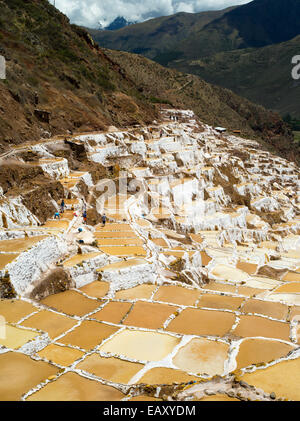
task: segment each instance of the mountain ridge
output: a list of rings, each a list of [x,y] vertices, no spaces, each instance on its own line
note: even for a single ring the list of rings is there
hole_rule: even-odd
[[[294,55],[299,54],[298,37],[300,33],[300,2],[296,0],[255,0],[247,4],[220,11],[220,15],[211,14],[211,19],[198,26],[193,25],[187,30],[178,23],[178,15],[169,16],[167,21],[161,21],[155,20],[139,26],[134,25],[129,28],[102,37],[91,33],[94,40],[107,48],[127,51],[141,54],[165,66],[187,73],[195,74],[203,78],[207,81],[232,90],[239,95],[282,114],[289,113],[299,118],[299,87],[291,77],[291,60]],[[156,46],[148,34],[157,27],[161,23],[161,42]],[[280,89],[280,95],[272,95],[280,87],[285,87]],[[140,33],[144,28],[146,35],[141,38]],[[278,55],[280,50],[284,56],[284,60]],[[280,46],[285,42],[286,52]],[[194,14],[190,19],[197,19],[198,15]],[[177,34],[173,35],[176,27],[178,27]],[[280,65],[271,57],[276,57]],[[290,99],[289,105],[286,101],[289,95]],[[204,14],[199,14],[204,19]],[[141,42],[144,47],[140,48]],[[248,61],[244,58],[249,56]]]

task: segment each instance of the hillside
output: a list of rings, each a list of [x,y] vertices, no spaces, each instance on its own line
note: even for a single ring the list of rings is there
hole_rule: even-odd
[[[255,138],[262,138],[274,148],[292,158],[299,152],[290,150],[292,134],[279,116],[238,97],[227,90],[212,86],[195,76],[185,75],[165,68],[140,56],[104,50],[95,45],[87,33],[82,29],[68,23],[68,19],[45,0],[39,1],[1,0],[1,26],[2,54],[7,58],[7,79],[0,82],[0,124],[1,148],[5,150],[9,145],[65,133],[69,130],[80,132],[96,130],[106,130],[111,124],[119,127],[148,123],[158,118],[156,103],[169,103],[176,107],[192,109],[204,121],[211,124],[220,124],[231,129],[240,129],[246,135]]]
[[[299,106],[300,102],[300,82],[292,79],[291,74],[292,65],[290,59],[299,53],[300,49],[300,35],[286,42],[264,47],[257,49],[243,49],[226,52],[222,52],[215,55],[195,60],[178,61],[172,65],[178,70],[198,75],[207,81],[227,88],[232,90],[239,95],[264,106],[269,109],[272,109],[284,115],[288,113],[295,116],[300,116]]]
[[[100,46],[112,49],[142,54],[148,58],[153,59],[161,54],[170,51],[170,60],[176,59],[178,54],[177,50],[178,44],[204,28],[208,24],[226,13],[234,8],[228,8],[220,11],[212,11],[197,13],[189,13],[181,12],[171,16],[165,16],[156,18],[137,24],[128,26],[115,31],[102,31],[91,29],[87,29],[93,38]]]
[[[0,30],[1,48],[0,54],[5,56],[7,63],[7,79],[0,81],[0,133],[1,139],[0,146],[4,147],[12,143],[20,143],[28,139],[37,139],[43,136],[59,134],[66,134],[67,130],[73,131],[102,130],[112,125],[129,125],[152,121],[157,114],[152,104],[138,98],[139,93],[136,86],[119,67],[109,59],[84,30],[69,24],[69,20],[46,0],[37,1],[1,0]],[[37,110],[51,112],[49,123],[47,115],[40,114]]]
[[[258,48],[278,43],[287,41],[300,34],[300,22],[299,18],[300,8],[300,2],[297,0],[254,0],[227,13],[220,18],[213,21],[192,37],[185,40],[179,47],[182,52],[182,57],[186,58],[205,57],[219,52],[251,47]]]
[[[91,33],[96,42],[105,47],[114,49],[140,53],[166,66],[188,73],[196,74],[209,82],[228,88],[252,101],[279,112],[283,115],[288,112],[295,116],[299,116],[299,86],[291,78],[291,58],[299,53],[300,15],[300,2],[296,0],[256,0],[250,3],[228,10],[217,12],[194,14],[183,16],[176,15],[165,18],[156,19],[118,31],[99,34]],[[181,22],[185,18],[185,25]]]
[[[94,39],[103,47],[142,54],[163,64],[171,63],[179,59],[193,59],[212,55],[219,52],[252,47],[256,48],[287,41],[300,34],[300,23],[299,19],[300,5],[298,0],[255,0],[247,4],[219,11],[205,12],[193,14],[181,13],[166,17],[157,18],[115,31],[90,31]]]
[[[291,148],[291,140],[287,142],[286,137],[290,138],[290,131],[286,131],[286,127],[282,125],[280,115],[268,111],[264,108],[239,97],[228,90],[205,82],[197,76],[180,73],[162,66],[139,55],[109,50],[104,50],[107,55],[121,66],[129,77],[136,81],[145,96],[151,97],[158,102],[169,102],[175,107],[192,109],[200,119],[214,126],[224,126],[232,130],[241,130],[244,135],[254,137],[262,137],[271,148],[275,148],[286,156],[291,156],[299,153]]]

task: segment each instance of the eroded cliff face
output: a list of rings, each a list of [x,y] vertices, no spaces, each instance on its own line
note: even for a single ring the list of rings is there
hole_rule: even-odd
[[[261,149],[256,141],[218,132],[212,127],[198,121],[192,111],[169,109],[161,115],[162,123],[128,129],[77,135],[69,139],[67,153],[65,139],[32,143],[14,151],[5,159],[15,163],[8,172],[2,170],[0,210],[0,313],[5,336],[0,336],[0,368],[14,373],[0,384],[0,396],[11,400],[45,400],[49,399],[110,400],[223,400],[242,401],[300,400],[296,374],[300,364],[298,344],[300,264],[299,169],[295,164]],[[66,205],[59,218],[40,216],[36,208],[52,206],[58,212],[63,198]],[[106,224],[97,219],[106,214]],[[71,154],[70,150],[80,151],[80,156]],[[36,183],[38,189],[28,194]],[[82,217],[87,211],[87,225]],[[74,158],[80,167],[74,168]]]

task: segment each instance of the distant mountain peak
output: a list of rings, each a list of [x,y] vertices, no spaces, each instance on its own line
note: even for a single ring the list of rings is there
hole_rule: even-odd
[[[133,24],[137,22],[133,22],[127,21],[123,16],[119,16],[117,17],[106,27],[102,29],[107,30],[111,30],[111,31],[120,29],[122,28]]]

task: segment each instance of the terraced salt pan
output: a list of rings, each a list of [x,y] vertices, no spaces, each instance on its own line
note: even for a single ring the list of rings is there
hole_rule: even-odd
[[[245,338],[240,344],[238,349],[238,353],[236,357],[236,368],[239,369],[247,367],[254,364],[267,363],[281,358],[287,356],[288,353],[292,351],[296,348],[294,345],[285,343],[280,341],[271,339],[263,338]]]
[[[170,368],[166,367],[156,367],[147,371],[138,381],[140,383],[144,383],[152,385],[159,384],[165,384],[167,378],[169,384],[178,383],[185,383],[199,380],[198,378],[193,376],[189,375],[183,371]]]
[[[33,306],[33,305],[25,301],[19,300],[10,300],[6,299],[4,300],[0,300],[0,315],[5,318],[5,320],[9,323],[16,323],[27,315],[28,315],[38,310],[38,308]]]
[[[106,224],[104,228],[102,224],[100,224],[95,226],[95,230],[101,232],[111,232],[111,234],[115,233],[116,232],[134,232],[129,224],[125,224],[119,223],[121,224],[113,223],[108,223],[110,224]]]
[[[173,359],[173,363],[179,368],[190,373],[201,374],[205,373],[211,376],[218,375],[222,375],[224,371],[224,364],[228,357],[229,345],[219,342],[212,341],[206,339],[194,338],[178,351]]]
[[[124,290],[119,290],[121,291],[116,292],[115,297],[116,299],[127,300],[146,299],[150,299],[151,296],[154,291],[157,287],[158,286],[152,285],[142,284],[135,287]]]
[[[69,226],[69,222],[70,221],[61,219],[62,220],[50,220],[46,222],[43,227],[46,228],[54,228],[60,230],[66,230]]]
[[[217,291],[227,293],[236,293],[236,289],[235,285],[228,284],[211,281],[207,284],[202,286],[202,288],[206,290]]]
[[[127,211],[127,197],[117,196],[116,204],[106,203],[108,213],[118,220],[130,218],[140,237],[135,234],[128,223],[97,225],[95,237],[102,246],[110,245],[109,252],[118,247],[127,253],[122,257],[131,257],[130,242],[146,240],[148,257],[144,264],[132,265],[134,259],[114,269],[99,272],[108,282],[94,281],[97,277],[96,269],[118,258],[104,254],[85,260],[78,256],[68,259],[68,271],[79,290],[74,300],[59,297],[55,312],[19,305],[14,316],[8,307],[4,309],[14,324],[24,317],[23,324],[48,333],[51,338],[60,334],[56,341],[38,353],[48,361],[52,360],[60,365],[68,366],[87,351],[99,346],[100,354],[85,355],[80,364],[92,362],[86,371],[99,370],[100,381],[129,381],[131,363],[143,368],[141,372],[134,372],[132,381],[154,383],[189,381],[188,373],[196,373],[196,367],[209,374],[227,372],[234,369],[234,359],[237,358],[238,367],[250,365],[258,359],[258,363],[269,362],[285,356],[296,344],[296,325],[282,322],[300,314],[299,308],[293,305],[287,315],[287,305],[299,302],[298,292],[286,282],[298,280],[297,269],[300,265],[298,235],[284,236],[300,227],[299,218],[293,218],[297,207],[286,194],[293,194],[297,189],[291,176],[296,169],[283,160],[278,164],[268,153],[252,150],[252,163],[242,169],[241,161],[232,157],[231,148],[259,148],[246,141],[229,137],[227,144],[216,139],[214,133],[206,126],[204,134],[194,134],[194,122],[191,127],[183,126],[178,130],[177,145],[174,151],[191,171],[173,165],[174,157],[163,152],[159,161],[155,155],[155,147],[164,146],[165,139],[160,142],[145,144],[139,130],[132,136],[101,135],[101,144],[118,142],[127,137],[131,139],[130,147],[139,140],[138,150],[148,148],[148,163],[163,166],[169,180],[165,184],[160,177],[155,184],[150,180],[148,187],[157,202],[155,206],[171,216],[168,220],[174,231],[160,227],[140,218],[142,209],[135,204]],[[225,160],[232,166],[234,175],[240,179],[240,187],[254,183],[256,188],[269,184],[277,190],[268,190],[267,196],[274,197],[283,211],[288,222],[274,227],[271,237],[274,241],[268,241],[269,226],[246,207],[236,206],[222,208],[228,198],[223,196],[222,189],[214,185],[213,174]],[[191,269],[191,280],[199,282],[196,273],[210,278],[213,270],[226,265],[228,271],[221,270],[221,277],[202,285],[199,291],[176,284],[158,286],[173,279],[168,266],[174,256],[183,257],[187,268]],[[67,374],[48,384],[30,397],[39,399],[55,395],[60,398],[64,387],[73,399],[76,393],[83,399],[88,399],[82,390],[87,383],[82,372],[74,376],[81,381],[65,381]],[[145,339],[137,335],[149,333],[146,353],[160,347],[159,338],[167,336],[173,340],[180,340],[180,335],[216,336],[216,341],[201,338],[182,336],[181,348],[170,347],[171,352],[146,366],[126,360],[139,360],[144,363],[151,360],[137,354]],[[182,182],[188,186],[197,185],[196,199],[191,202],[192,220],[185,218],[185,209],[172,209],[169,184],[176,188]],[[51,260],[45,255],[27,259],[32,267],[41,262],[46,269],[50,260],[55,264],[71,254],[66,246],[66,254],[61,253]],[[202,206],[205,211],[205,224],[216,231],[206,231],[191,235],[192,245],[188,244],[187,235],[193,226],[197,233],[201,226],[197,213]],[[65,194],[68,187],[72,188],[88,173],[74,172],[65,181]],[[268,264],[276,279],[254,276],[258,267]],[[121,355],[122,360],[107,357],[101,346],[116,345],[116,355]],[[223,400],[217,387],[229,381],[228,377],[216,381],[214,392]],[[283,281],[275,273],[280,268],[291,271]],[[204,154],[201,144],[209,139],[212,152]],[[66,319],[78,324],[65,335],[69,325],[62,322]],[[204,188],[213,197],[201,204]],[[169,249],[158,255],[158,247],[166,247],[166,238],[170,240]],[[28,264],[23,260],[24,270],[20,271],[20,278],[25,279]],[[73,212],[67,211],[63,216],[69,223],[72,218]],[[279,165],[281,176],[275,179],[274,167]],[[118,340],[128,330],[135,336]],[[77,197],[72,204],[66,202],[67,207],[80,206]],[[204,352],[198,341],[206,342],[208,352]],[[46,232],[59,233],[61,228],[48,228]],[[278,292],[277,288],[284,285],[292,290]],[[85,144],[87,151],[94,151],[93,143]],[[108,361],[114,362],[106,372],[102,371]],[[162,334],[162,327],[177,334]],[[174,128],[167,128],[168,136],[173,136]],[[152,326],[161,332],[145,332]],[[91,386],[91,394],[103,394]],[[83,245],[84,253],[90,253],[92,249]],[[188,349],[194,343],[198,343],[196,351]],[[174,183],[181,171],[184,178]],[[137,327],[125,328],[128,321]],[[261,168],[269,175],[260,177]],[[75,187],[72,196],[80,194]],[[147,241],[149,233],[155,241]],[[258,175],[251,178],[251,170]],[[175,357],[179,367],[175,371]],[[203,178],[200,173],[205,165]],[[71,347],[58,345],[69,343]],[[182,308],[189,305],[197,308]],[[218,338],[225,334],[224,341]],[[32,311],[39,311],[30,317]],[[155,146],[150,152],[150,144]],[[91,181],[85,178],[86,185]]]
[[[94,253],[78,254],[70,258],[63,262],[63,266],[66,267],[71,267],[81,263],[84,261],[92,259],[102,254],[99,252],[92,252]]]
[[[81,291],[85,294],[91,297],[100,298],[102,298],[108,293],[109,289],[109,283],[105,282],[98,281],[94,281],[94,282],[88,284],[80,288],[80,292]]]
[[[283,284],[282,283],[282,282],[269,278],[260,277],[256,276],[252,276],[252,277],[248,279],[245,281],[245,285],[252,288],[261,289],[271,290]]]
[[[282,320],[286,320],[289,310],[288,306],[280,303],[269,302],[264,300],[249,299],[243,304],[241,311],[248,314],[251,313],[261,314],[272,318]]]
[[[29,401],[107,401],[120,401],[125,395],[117,389],[83,377],[71,372],[68,372],[57,379],[56,381],[48,383],[44,388],[29,396],[26,400]]]
[[[244,300],[243,298],[237,297],[222,296],[214,294],[205,294],[200,297],[200,298],[197,304],[198,307],[202,307],[220,309],[226,309],[230,310],[235,311],[239,309]]]
[[[0,355],[0,401],[15,401],[20,400],[22,395],[30,390],[38,384],[46,380],[49,376],[53,376],[58,372],[58,368],[44,362],[35,361],[25,354],[9,352]]]
[[[298,271],[293,272],[289,271],[283,276],[282,280],[288,282],[300,282],[300,273],[296,272]]]
[[[113,256],[123,257],[130,256],[145,256],[145,258],[147,254],[145,249],[141,247],[137,246],[103,246],[99,249],[104,253]]]
[[[160,286],[158,290],[154,295],[153,300],[167,302],[186,306],[190,306],[195,305],[196,301],[198,300],[200,295],[198,290],[194,290],[172,285],[167,285],[165,286]]]
[[[49,296],[41,301],[41,303],[58,311],[63,312],[70,315],[82,316],[89,313],[94,310],[101,306],[101,301],[95,300],[90,299],[80,294],[75,291],[70,290],[61,293]]]
[[[225,265],[216,265],[212,271],[212,275],[218,279],[223,280],[240,281],[238,282],[244,281],[250,276],[246,273],[236,268]]]
[[[175,346],[179,344],[180,340],[178,338],[165,334],[153,332],[128,330],[123,330],[116,335],[99,348],[100,351],[117,355],[140,361],[159,361],[165,358],[169,354],[170,354]]]
[[[97,354],[90,355],[77,365],[76,368],[81,370],[86,371],[96,376],[109,381],[117,383],[128,384],[131,378],[139,371],[143,368],[143,365],[139,363],[135,363],[127,361],[112,357],[102,357]]]
[[[143,246],[143,241],[137,237],[136,238],[128,239],[120,238],[122,239],[110,239],[106,238],[106,239],[96,237],[98,241],[98,247],[109,246]]]
[[[176,308],[168,305],[155,303],[150,303],[139,301],[137,301],[134,305],[130,313],[125,319],[123,323],[124,325],[140,327],[151,329],[158,329],[163,327],[164,323],[172,314],[176,312]]]
[[[99,311],[90,316],[92,318],[100,321],[104,321],[117,324],[121,323],[121,322],[131,308],[131,303],[119,302],[115,302],[111,301],[107,304]]]
[[[40,241],[46,238],[46,236],[37,236],[33,237],[30,237],[18,239],[9,240],[5,240],[0,242],[0,252],[11,253],[20,253],[25,251],[36,244]]]
[[[167,328],[168,331],[190,335],[199,335],[222,336],[229,332],[234,323],[236,318],[234,314],[226,312],[211,310],[202,310],[186,308],[174,319],[170,323]]]
[[[277,397],[282,397],[289,400],[298,401],[300,400],[300,390],[299,386],[300,382],[300,368],[299,370],[300,362],[300,358],[296,358],[288,361],[283,361],[264,369],[259,369],[252,373],[246,373],[240,376],[241,379],[249,384],[261,389],[270,394],[275,393]]]
[[[67,345],[76,346],[87,351],[93,349],[103,341],[119,330],[119,328],[113,326],[107,325],[103,323],[94,321],[83,321],[80,325],[59,339],[59,343]]]
[[[95,233],[95,237],[99,239],[108,239],[106,238],[113,239],[124,239],[137,238],[136,234],[132,231],[119,231],[121,232],[115,231],[96,231]]]
[[[300,305],[300,282],[290,282],[280,286],[268,294],[264,297],[271,301],[282,302],[288,305]]]
[[[37,337],[39,334],[36,332],[31,331],[14,327],[7,324],[5,328],[5,338],[0,337],[0,345],[4,346],[7,348],[13,349],[17,349],[21,347],[25,344]]]
[[[4,269],[5,268],[7,264],[11,263],[17,256],[18,258],[19,253],[13,254],[8,254],[0,253],[0,271]]]
[[[286,341],[290,341],[290,328],[289,324],[268,319],[263,317],[257,316],[245,315],[241,315],[239,322],[236,328],[232,331],[236,336],[245,337],[252,337],[259,336],[267,338],[273,338],[282,340]]]
[[[48,333],[49,337],[53,339],[69,329],[70,329],[76,325],[77,321],[63,315],[58,314],[50,311],[42,310],[26,319],[26,320],[22,322],[22,326],[33,328],[43,331]]]
[[[40,357],[66,367],[72,364],[77,360],[83,357],[84,353],[76,349],[63,346],[59,346],[55,344],[50,344],[45,348],[41,351],[37,353]]]
[[[258,266],[255,264],[247,262],[239,261],[237,264],[236,268],[251,275],[255,274],[257,270]]]

